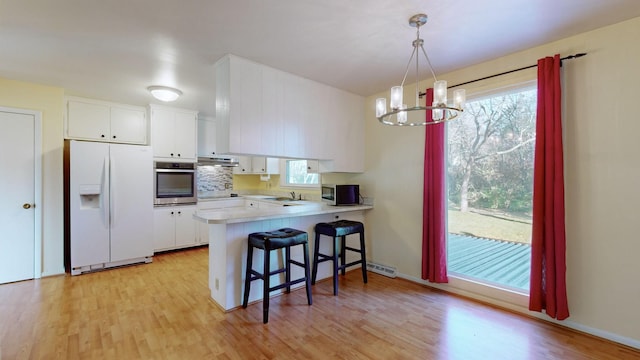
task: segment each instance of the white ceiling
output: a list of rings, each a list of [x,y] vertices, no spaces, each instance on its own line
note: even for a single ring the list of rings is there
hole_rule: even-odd
[[[145,89],[151,85],[165,85],[180,88],[185,94],[173,106],[197,109],[205,116],[215,117],[215,84],[213,64],[225,54],[230,53],[364,96],[374,94],[400,82],[410,54],[415,32],[407,23],[411,15],[422,12],[428,14],[430,20],[420,32],[436,73],[443,73],[604,26],[640,16],[640,3],[636,0],[441,0],[437,1],[341,0],[9,0],[0,0],[0,77],[63,87],[70,94],[137,105],[157,103]]]

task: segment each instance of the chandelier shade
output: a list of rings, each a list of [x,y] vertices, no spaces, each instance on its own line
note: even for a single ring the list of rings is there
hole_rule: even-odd
[[[409,19],[409,25],[416,28],[416,39],[412,43],[413,51],[409,59],[401,85],[392,87],[390,93],[389,108],[387,108],[387,98],[378,98],[375,103],[376,117],[382,124],[394,126],[421,126],[440,123],[455,119],[463,110],[466,99],[465,89],[458,89],[453,92],[453,105],[447,105],[447,81],[437,79],[423,45],[424,41],[420,37],[420,27],[427,23],[427,14],[416,14]],[[434,98],[432,104],[420,105],[419,72],[419,63],[420,51],[423,54],[434,81]],[[413,61],[415,61],[415,82],[416,86],[415,101],[415,106],[409,107],[403,103],[404,84]],[[425,115],[409,120],[408,113],[419,112]],[[426,113],[430,109],[432,113],[431,119],[426,119]]]

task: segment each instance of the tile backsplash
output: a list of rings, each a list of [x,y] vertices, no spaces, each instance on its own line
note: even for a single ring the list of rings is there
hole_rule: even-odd
[[[197,189],[199,196],[224,196],[229,194],[233,189],[233,167],[207,166],[197,166]]]

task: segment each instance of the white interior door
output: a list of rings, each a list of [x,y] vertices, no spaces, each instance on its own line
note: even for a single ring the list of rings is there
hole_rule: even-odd
[[[35,240],[40,237],[39,214],[39,201],[40,191],[37,187],[40,163],[40,117],[36,113],[0,108],[0,167],[4,170],[0,172],[0,232],[0,283],[12,282],[39,277],[39,257],[37,253],[41,246]]]

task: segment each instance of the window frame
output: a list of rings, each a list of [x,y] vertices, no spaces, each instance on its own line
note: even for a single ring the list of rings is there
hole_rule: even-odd
[[[529,299],[529,291],[524,292],[520,289],[515,288],[502,284],[495,283],[489,280],[476,278],[460,273],[452,272],[448,271],[448,276],[450,280],[449,284],[462,291],[474,293],[483,296],[487,296],[514,305],[527,307]],[[501,83],[492,86],[485,84],[476,91],[467,96],[467,101],[476,101],[492,97],[499,94],[537,88],[537,79],[530,78],[526,79],[520,78],[519,81],[514,81],[507,84]],[[449,216],[446,214],[445,221],[448,248],[449,220]],[[447,125],[445,128],[445,135],[447,146],[448,149],[448,145],[449,130]],[[447,168],[449,160],[449,150],[445,150],[446,156]],[[447,192],[449,188],[448,177],[447,179]]]
[[[321,175],[322,174],[318,173],[318,180],[317,184],[293,184],[288,182],[288,177],[289,161],[308,161],[308,159],[280,159],[280,188],[293,188],[316,189],[320,189],[321,183]]]

